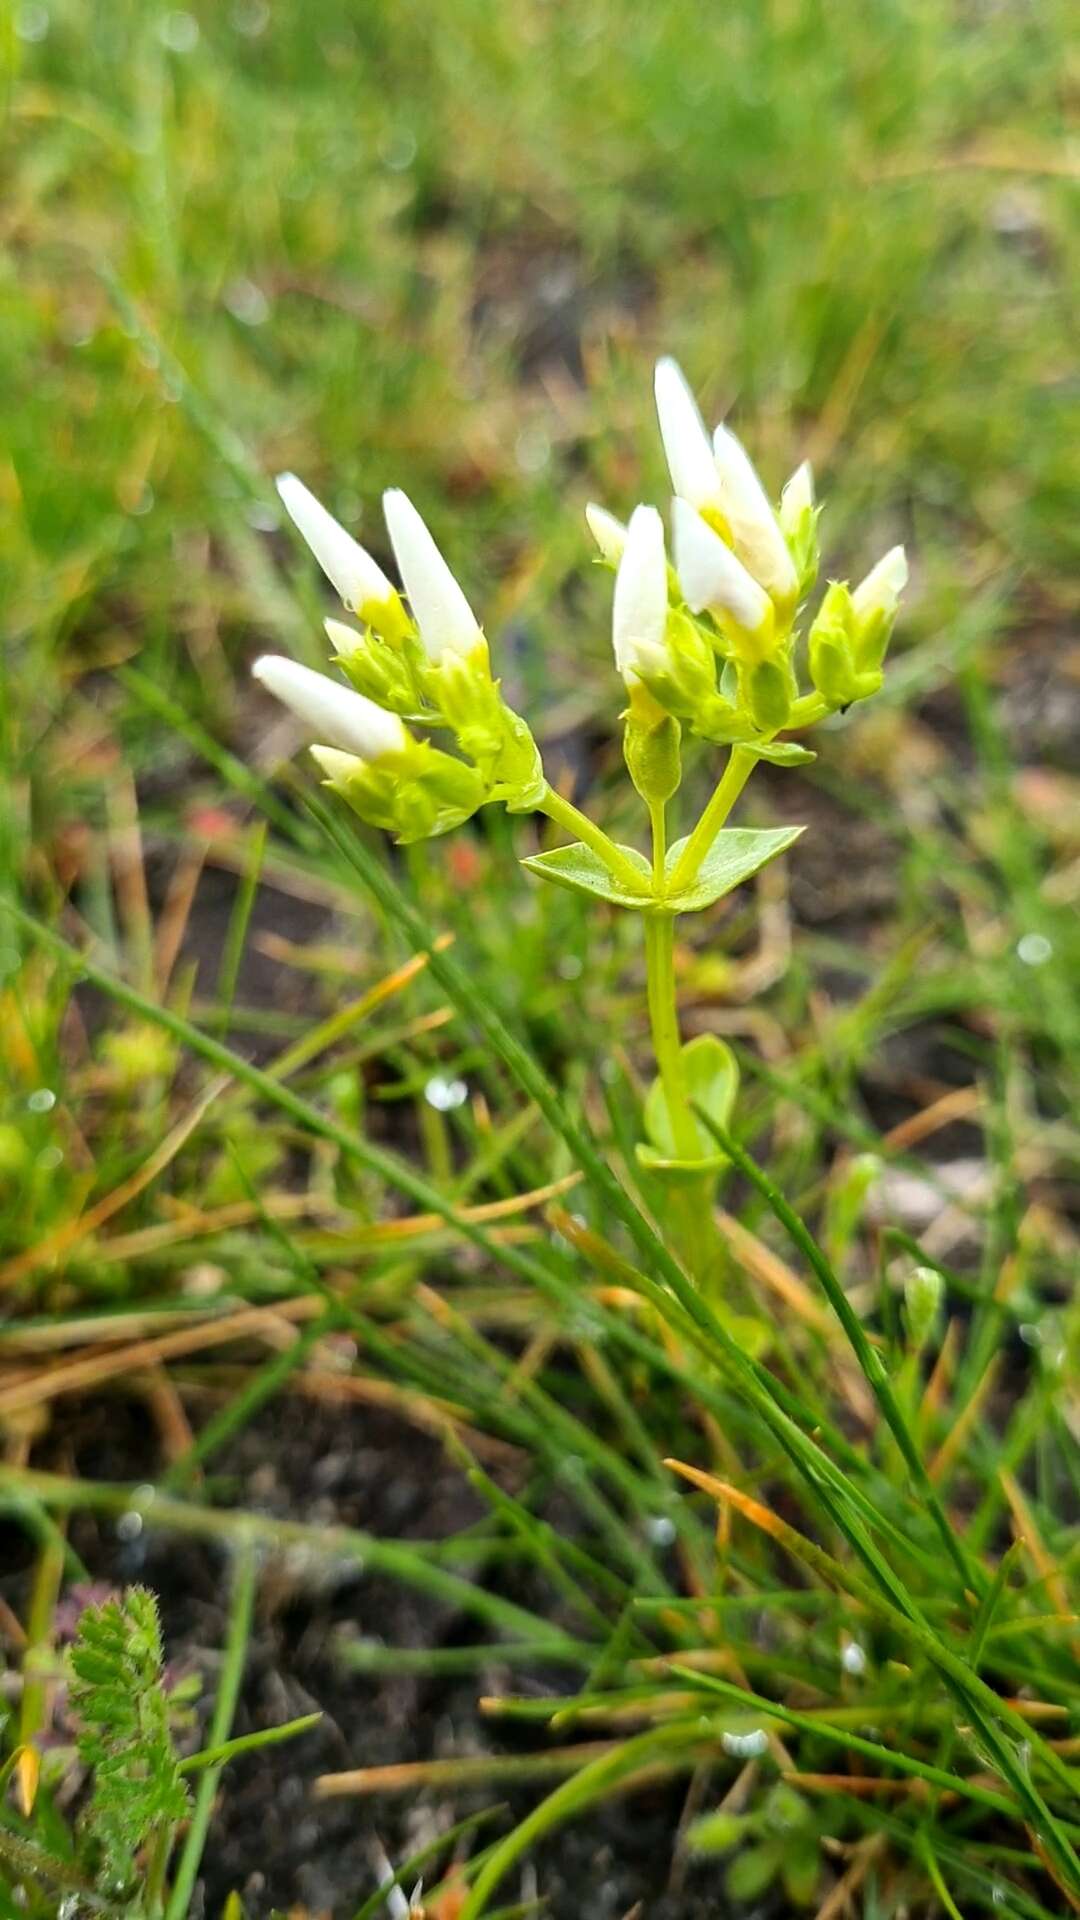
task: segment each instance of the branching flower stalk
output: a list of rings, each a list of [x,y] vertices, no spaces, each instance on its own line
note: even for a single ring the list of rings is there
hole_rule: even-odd
[[[638,505],[626,525],[597,504],[585,512],[601,560],[615,575],[612,628],[615,663],[625,689],[623,756],[650,823],[650,855],[620,844],[548,783],[532,732],[502,696],[483,630],[424,522],[404,493],[394,488],[384,496],[385,519],[403,590],[292,474],[277,481],[282,502],[357,625],[329,619],[325,628],[347,685],[276,655],[257,660],[254,675],[305,724],[324,782],[364,820],[407,844],[446,833],[492,802],[514,813],[540,812],[573,837],[572,844],[527,857],[522,864],[544,879],[641,915],[644,923],[648,1011],[657,1072],[645,1101],[639,1163],[667,1192],[669,1218],[690,1271],[702,1287],[713,1281],[712,1193],[726,1162],[697,1116],[728,1128],[737,1091],[735,1058],[715,1035],[680,1038],[673,959],[675,918],[711,906],[790,846],[802,830],[730,828],[728,820],[759,760],[791,766],[814,758],[794,735],[877,691],[907,569],[903,548],[892,548],[855,589],[833,580],[803,637],[801,612],[819,571],[818,517],[809,465],[799,466],[774,507],[745,451],[724,424],[711,437],[679,368],[667,358],[656,369],[656,405],[672,486],[672,563],[668,559],[663,519],[654,506]],[[728,754],[712,795],[689,835],[669,843],[668,810],[682,783],[682,737],[687,733]],[[811,689],[799,689],[802,664]]]

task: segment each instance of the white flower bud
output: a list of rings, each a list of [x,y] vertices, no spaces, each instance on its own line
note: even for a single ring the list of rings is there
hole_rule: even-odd
[[[414,619],[428,657],[436,662],[447,649],[467,658],[484,643],[482,633],[463,592],[443,558],[421,516],[403,491],[393,488],[383,495],[384,515]]]
[[[277,477],[276,486],[284,507],[347,608],[358,613],[366,606],[381,606],[397,597],[393,585],[372,557],[333,517],[293,473],[285,473]]]
[[[353,653],[364,642],[364,635],[355,629],[329,616],[323,621],[324,630],[336,654],[340,655]]]
[[[656,508],[639,504],[631,516],[615,582],[613,606],[613,641],[616,664],[623,677],[660,669],[666,660],[665,635],[668,608],[667,577],[663,522]]]
[[[741,630],[754,634],[766,626],[772,617],[772,605],[766,593],[731,550],[685,499],[675,498],[672,509],[676,571],[688,605],[696,613],[706,608],[727,614]]]
[[[753,576],[780,603],[794,600],[799,586],[791,556],[772,507],[751,460],[734,434],[721,424],[714,434],[713,449],[720,484],[722,510],[730,526],[735,549]]]
[[[782,490],[778,517],[782,532],[789,538],[794,537],[800,530],[804,514],[814,507],[814,494],[812,470],[809,461],[804,461],[796,470]]]
[[[350,776],[363,770],[367,763],[358,756],[329,746],[313,745],[309,750],[313,758],[328,781],[335,782],[347,780]]]
[[[403,752],[410,739],[401,720],[355,691],[284,656],[263,656],[254,663],[252,675],[303,722],[308,731],[319,741],[370,762]]]
[[[661,435],[674,493],[690,502],[695,509],[723,508],[720,481],[708,432],[689,386],[676,362],[669,357],[658,362],[655,372],[655,396]]]
[[[908,581],[908,567],[904,546],[896,545],[882,558],[852,592],[852,601],[857,620],[863,621],[873,614],[880,613],[890,623],[895,616],[901,594]]]
[[[585,518],[602,558],[615,567],[621,558],[626,543],[627,527],[606,509],[591,501],[585,508]]]

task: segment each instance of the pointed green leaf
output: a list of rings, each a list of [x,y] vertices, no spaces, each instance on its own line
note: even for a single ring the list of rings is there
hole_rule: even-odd
[[[625,907],[640,909],[650,904],[648,892],[635,893],[616,879],[594,851],[580,842],[526,858],[520,864],[553,883]],[[641,874],[646,887],[650,884],[650,868],[644,857],[634,849],[620,845],[618,850]]]
[[[814,761],[817,757],[815,752],[793,741],[751,742],[740,743],[745,749],[753,752],[757,758],[765,760],[772,764],[782,766],[803,765]]]
[[[689,887],[668,895],[664,904],[668,911],[681,912],[702,910],[730,892],[791,846],[805,829],[801,825],[768,830],[726,829],[720,832],[705,858],[696,878]],[[673,845],[667,856],[666,870],[670,877],[687,842],[681,839]]]

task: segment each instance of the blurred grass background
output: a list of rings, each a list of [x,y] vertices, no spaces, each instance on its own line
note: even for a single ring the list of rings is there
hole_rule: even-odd
[[[31,675],[32,745],[59,712],[70,677],[132,657],[222,731],[231,725],[234,668],[270,640],[321,657],[317,622],[299,626],[266,536],[280,521],[268,476],[292,465],[360,536],[384,552],[378,493],[402,483],[430,515],[493,634],[522,618],[532,702],[556,687],[613,717],[602,582],[589,575],[578,506],[593,493],[619,510],[665,489],[646,376],[658,349],[677,353],[713,415],[729,410],[774,487],[809,453],[828,501],[826,553],[853,574],[896,536],[909,542],[917,569],[908,639],[940,633],[988,580],[1007,593],[1012,626],[1058,619],[1068,607],[1080,458],[1073,351],[1080,240],[1075,158],[1065,139],[1072,76],[1066,7],[898,0],[830,8],[816,0],[740,0],[711,15],[689,0],[418,4],[413,0],[244,0],[172,10],[141,0],[30,0],[7,11],[4,156],[2,594],[11,672]],[[321,605],[292,541],[280,540],[281,562]],[[160,751],[143,716],[133,747],[137,760]]]
[[[667,493],[649,387],[655,354],[676,353],[713,418],[729,412],[774,489],[807,454],[818,469],[827,569],[856,576],[897,538],[907,542],[914,572],[882,700],[818,736],[810,774],[760,778],[748,806],[811,825],[786,874],[681,934],[680,984],[687,1027],[731,1034],[744,1061],[743,1124],[784,1191],[823,1216],[830,1253],[876,1313],[880,1222],[959,1268],[941,1351],[958,1375],[956,1398],[926,1405],[926,1437],[946,1453],[955,1407],[966,1408],[961,1482],[979,1550],[999,1538],[1021,1476],[1049,1557],[1076,1552],[1064,1387],[1077,1350],[1080,893],[1080,649],[1068,633],[1075,606],[1080,444],[1075,353],[1080,237],[1074,48],[1066,5],[976,0],[734,0],[713,12],[687,1],[229,0],[177,9],[138,0],[20,0],[1,19],[4,196],[0,211],[0,873],[129,983],[250,1052],[300,1041],[300,1086],[345,1126],[394,1143],[456,1200],[512,1200],[572,1171],[504,1078],[337,861],[280,805],[269,838],[251,815],[243,762],[273,771],[296,737],[251,687],[246,664],[269,645],[321,665],[330,596],[280,515],[271,476],[288,465],[385,561],[380,490],[403,484],[428,516],[489,632],[498,669],[545,741],[551,778],[618,776],[596,810],[633,809],[619,763],[607,575],[594,568],[580,509],[593,496],[619,511]],[[428,1258],[400,1239],[399,1196],[241,1094],[199,1113],[197,1142],[184,1133],[197,1074],[169,1034],[73,988],[71,970],[0,932],[0,1222],[9,1297],[61,1345],[70,1309],[278,1300],[349,1258],[348,1287],[377,1278],[390,1320]],[[530,830],[489,813],[481,830],[392,859],[431,919],[549,1067],[572,1111],[590,1102],[631,1164],[644,1025],[636,928],[523,879],[514,862]],[[282,1384],[274,1363],[223,1383],[177,1374],[215,1451]],[[6,1466],[53,1447],[87,1479],[150,1473],[143,1413],[121,1464],[42,1421],[4,1429]],[[855,1230],[866,1191],[851,1154],[867,1149],[888,1163],[865,1249]],[[167,717],[169,701],[239,758],[213,767]],[[161,1456],[187,1473],[197,1457],[157,1411]],[[453,1382],[487,1418],[499,1397],[467,1364]],[[408,1343],[356,1366],[412,1382]],[[463,1299],[480,1324],[501,1282],[488,1273]],[[829,1348],[819,1341],[807,1376],[832,1394]],[[1037,1669],[1028,1637],[1010,1691]],[[1046,1650],[1042,1696],[1066,1681]],[[508,1306],[531,1330],[536,1300]]]

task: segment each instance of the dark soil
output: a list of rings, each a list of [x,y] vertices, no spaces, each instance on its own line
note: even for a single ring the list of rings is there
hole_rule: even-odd
[[[536,1803],[529,1788],[315,1800],[311,1786],[320,1773],[438,1757],[528,1750],[544,1740],[539,1730],[516,1742],[480,1718],[475,1703],[481,1694],[529,1688],[530,1678],[495,1664],[469,1677],[363,1676],[352,1671],[339,1652],[342,1636],[351,1633],[410,1648],[461,1647],[475,1637],[473,1624],[444,1604],[353,1567],[302,1566],[291,1556],[269,1557],[261,1571],[258,1606],[234,1733],[249,1732],[319,1709],[321,1726],[293,1743],[241,1758],[226,1769],[194,1913],[218,1915],[230,1890],[239,1891],[249,1917],[299,1907],[313,1914],[350,1915],[375,1888],[380,1851],[396,1866],[468,1813],[502,1805],[483,1838],[492,1838]],[[381,1411],[315,1407],[287,1398],[247,1428],[214,1464],[218,1501],[281,1517],[362,1527],[382,1537],[438,1539],[478,1519],[478,1502],[437,1442]],[[655,1920],[695,1920],[715,1911],[716,1873],[672,1856],[687,1789],[685,1780],[613,1802],[555,1835],[502,1889],[506,1902],[543,1895],[554,1920],[618,1920],[640,1901]],[[133,1539],[125,1522],[82,1514],[72,1521],[70,1540],[95,1582],[148,1584],[160,1599],[171,1677],[195,1672],[203,1679],[203,1733],[227,1626],[227,1563],[218,1545],[143,1528]],[[146,1415],[137,1402],[111,1398],[83,1402],[64,1428],[62,1448],[41,1459],[87,1478],[128,1482],[151,1481],[164,1470]],[[26,1549],[14,1533],[0,1542],[0,1591],[15,1605],[24,1600]],[[574,1680],[551,1671],[530,1681],[538,1693]]]

